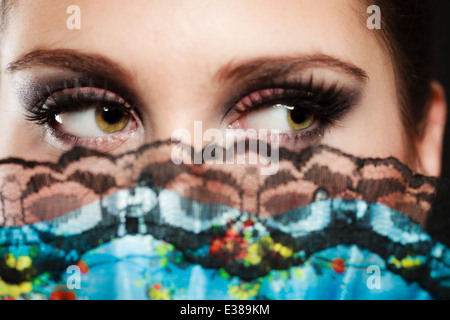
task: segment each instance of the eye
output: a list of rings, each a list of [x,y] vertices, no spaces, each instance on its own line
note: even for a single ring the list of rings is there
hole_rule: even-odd
[[[30,111],[29,119],[44,127],[44,137],[46,141],[60,149],[67,149],[75,145],[83,146],[96,149],[103,152],[109,152],[129,141],[137,140],[133,134],[142,127],[137,114],[130,104],[114,92],[94,87],[77,87],[58,91],[50,95],[41,106],[35,108]]]
[[[255,132],[259,140],[270,140],[273,134],[278,134],[280,146],[294,150],[298,150],[321,143],[325,135],[326,130],[335,127],[340,119],[347,113],[354,104],[356,95],[353,90],[342,87],[337,84],[327,84],[321,81],[315,85],[312,80],[305,82],[285,83],[286,88],[279,87],[265,88],[251,92],[238,100],[231,108],[228,117],[229,129],[242,129],[247,133],[249,137],[254,136]],[[238,130],[234,133],[241,135]],[[233,135],[233,130],[229,134]]]
[[[271,107],[258,108],[257,110],[251,110],[232,123],[229,128],[240,129],[251,129],[258,130],[262,129],[271,130],[277,130],[281,133],[291,133],[294,131],[304,131],[314,126],[317,121],[315,121],[317,117],[310,111],[300,107],[281,104],[276,104]]]
[[[101,106],[94,106],[86,110],[79,111],[65,112],[55,116],[55,126],[62,132],[82,138],[93,138],[121,132],[126,130],[133,118],[130,112],[120,107]]]

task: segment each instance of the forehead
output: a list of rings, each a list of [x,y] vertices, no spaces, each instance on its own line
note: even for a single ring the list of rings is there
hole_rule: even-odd
[[[131,67],[136,64],[146,65],[152,62],[156,65],[171,63],[194,64],[207,64],[210,68],[227,60],[251,58],[258,56],[294,55],[301,53],[326,53],[364,65],[369,62],[367,53],[377,46],[373,36],[367,30],[364,19],[365,9],[355,1],[315,0],[242,0],[238,1],[216,0],[135,0],[126,2],[121,0],[97,0],[57,1],[47,0],[31,1],[24,0],[15,2],[14,14],[10,22],[3,54],[7,60],[32,49],[41,48],[70,48],[105,54],[111,58]],[[67,27],[67,21],[71,15],[66,9],[74,3],[80,8],[81,30],[72,30]]]

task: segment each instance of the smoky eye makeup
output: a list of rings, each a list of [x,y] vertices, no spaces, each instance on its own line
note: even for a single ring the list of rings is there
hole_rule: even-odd
[[[131,94],[129,89],[121,86],[107,79],[96,78],[85,76],[68,76],[70,77],[52,78],[54,77],[44,78],[35,78],[21,85],[17,90],[19,96],[23,104],[26,113],[32,115],[41,112],[43,107],[47,106],[51,106],[52,111],[58,112],[65,111],[75,111],[70,109],[76,107],[74,103],[78,101],[81,108],[85,102],[106,101],[117,104],[133,106],[137,105],[135,96]],[[68,108],[66,109],[57,103],[61,104],[66,103]]]
[[[273,79],[259,83],[255,81],[247,88],[238,94],[234,100],[230,102],[226,118],[230,129],[256,130],[265,129],[278,131],[280,146],[296,150],[319,144],[328,130],[339,125],[340,120],[349,113],[358,104],[361,99],[364,87],[362,83],[350,80],[345,77],[327,77],[315,76],[312,71],[308,76],[288,76],[284,78]]]
[[[83,146],[105,152],[109,152],[117,148],[129,140],[138,130],[142,130],[142,123],[137,100],[130,90],[110,80],[93,77],[70,74],[64,77],[59,76],[37,77],[23,83],[18,89],[19,96],[24,108],[24,118],[31,123],[37,125],[42,128],[44,139],[63,150],[75,146]]]
[[[283,62],[278,66],[276,60],[274,69],[263,68],[246,77],[246,73],[235,73],[243,77],[235,77],[226,84],[227,90],[221,99],[216,100],[220,106],[216,111],[222,119],[217,125],[222,129],[267,130],[278,131],[280,146],[296,150],[320,144],[331,128],[339,126],[340,122],[360,101],[363,94],[365,75],[361,74],[351,74],[324,67],[316,68],[292,68]],[[140,102],[139,96],[126,84],[125,77],[102,76],[100,72],[88,73],[49,68],[40,68],[21,78],[16,89],[24,111],[24,117],[27,121],[40,127],[47,141],[67,149],[76,145],[97,149],[104,152],[114,150],[144,130],[142,119],[149,110]],[[140,144],[144,143],[142,135]],[[257,139],[267,139],[261,136]]]

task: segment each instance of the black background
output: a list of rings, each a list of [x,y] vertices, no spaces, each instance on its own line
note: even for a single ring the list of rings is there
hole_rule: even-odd
[[[446,90],[448,104],[450,105],[450,40],[448,35],[450,32],[450,0],[439,0],[437,4],[435,27],[436,31],[436,57],[438,60],[437,77]],[[450,179],[450,109],[447,113],[447,126],[444,145],[443,170],[442,176]]]
[[[450,247],[450,159],[450,112],[448,109],[447,116],[447,125],[444,143],[443,168],[441,182],[438,187],[436,197],[433,205],[433,209],[427,219],[426,225],[425,229],[434,239]],[[450,35],[450,0],[429,0],[431,4],[435,3],[436,7],[435,17],[432,22],[434,29],[436,46],[435,65],[437,65],[437,79],[444,87],[446,91],[447,102],[450,106]]]

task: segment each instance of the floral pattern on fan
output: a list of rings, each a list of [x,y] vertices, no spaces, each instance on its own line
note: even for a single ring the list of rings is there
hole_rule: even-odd
[[[402,288],[385,296],[400,298],[414,286],[414,297],[449,298],[450,255],[448,248],[425,232],[423,227],[430,212],[438,180],[414,174],[396,159],[360,159],[325,146],[310,148],[298,153],[280,149],[279,170],[275,175],[261,176],[256,166],[225,164],[174,164],[171,160],[172,142],[158,142],[119,156],[104,155],[94,151],[78,148],[64,154],[57,163],[28,162],[16,158],[0,162],[1,189],[0,242],[0,296],[30,298],[35,294],[42,298],[67,297],[61,289],[67,267],[97,256],[101,247],[117,245],[124,250],[132,252],[137,239],[150,239],[153,244],[144,255],[149,267],[137,281],[145,284],[147,298],[183,298],[193,287],[176,279],[195,277],[200,273],[215,277],[216,273],[228,275],[229,285],[238,280],[239,286],[218,295],[216,280],[206,281],[203,296],[231,297],[280,298],[271,281],[285,272],[299,274],[305,266],[310,266],[317,277],[327,275],[324,283],[331,282],[341,288],[351,284],[351,277],[341,284],[328,274],[349,274],[350,270],[361,275],[352,260],[341,258],[354,254],[377,260],[392,283]],[[294,291],[285,296],[294,299],[316,296],[308,288],[312,283],[282,282]],[[159,245],[169,245],[171,253],[153,264]],[[161,282],[149,281],[148,277],[167,280],[174,276],[168,290]],[[116,278],[111,274],[105,278],[90,277],[99,285]],[[164,273],[163,265],[171,265],[178,273]],[[113,266],[123,261],[111,253]],[[100,296],[86,291],[86,298]],[[117,290],[128,290],[121,284]]]

